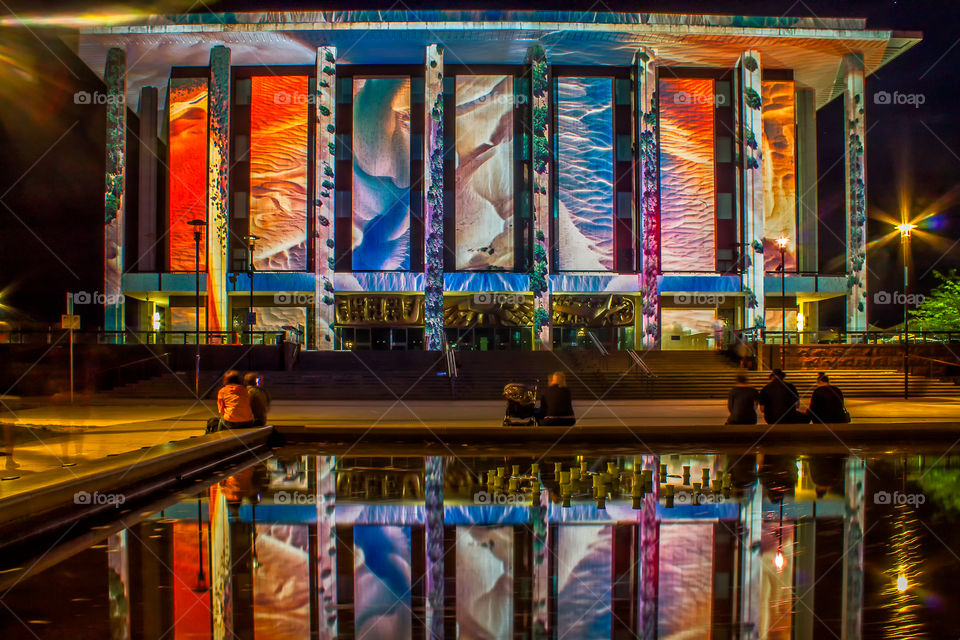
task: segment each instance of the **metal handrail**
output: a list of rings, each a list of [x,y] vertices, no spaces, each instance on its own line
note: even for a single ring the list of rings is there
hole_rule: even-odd
[[[601,354],[605,356],[609,354],[608,350],[606,348],[593,332],[594,331],[586,331],[587,335]]]
[[[628,354],[635,364],[646,377],[651,378],[657,377],[656,376],[635,350],[631,349],[628,350]]]

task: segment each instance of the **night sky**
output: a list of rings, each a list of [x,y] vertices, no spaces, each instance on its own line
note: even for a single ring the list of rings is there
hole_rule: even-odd
[[[62,314],[65,290],[101,289],[104,110],[72,103],[75,90],[98,90],[99,80],[52,32],[7,29],[0,33],[0,267],[0,302],[32,319],[47,322]],[[898,218],[901,211],[938,213],[923,223],[931,234],[915,235],[912,252],[917,291],[925,292],[936,283],[931,271],[960,267],[960,251],[954,244],[960,225],[955,189],[960,171],[960,128],[953,122],[960,91],[956,77],[960,53],[960,3],[924,0],[819,2],[722,1],[705,2],[469,2],[456,8],[497,9],[551,9],[604,11],[652,11],[752,15],[778,15],[868,18],[868,27],[923,32],[924,41],[866,80],[869,236],[871,240],[886,235],[892,227],[879,217]],[[818,112],[819,195],[821,272],[842,272],[843,205],[842,106],[839,98]],[[193,11],[235,11],[295,9],[446,9],[450,3],[337,3],[273,1],[230,1],[195,5]],[[901,274],[899,243],[894,241],[869,251],[869,290],[899,290]],[[106,5],[90,3],[2,0],[0,15],[32,15],[40,5],[47,12],[93,11]],[[901,310],[895,305],[875,305],[870,297],[870,324],[887,327],[900,321]],[[190,2],[127,5],[151,12],[183,12]],[[876,92],[914,96],[907,105],[875,104]],[[843,325],[842,309],[836,304],[821,320],[822,324]],[[92,329],[102,321],[92,315],[83,322]]]

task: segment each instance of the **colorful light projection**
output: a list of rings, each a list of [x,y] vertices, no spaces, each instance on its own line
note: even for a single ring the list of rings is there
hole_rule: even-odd
[[[512,527],[462,526],[457,528],[456,549],[456,584],[457,622],[461,638],[513,638],[514,597],[514,537]]]
[[[461,270],[511,270],[514,263],[514,236],[513,223],[514,201],[514,97],[512,76],[464,76],[456,76],[456,269]]]
[[[577,525],[558,526],[557,576],[557,627],[567,637],[589,640],[610,638],[612,631],[612,609],[613,529],[611,525]]]
[[[196,267],[194,229],[187,223],[194,219],[206,220],[207,172],[208,83],[206,78],[171,78],[169,89],[169,126],[168,149],[169,177],[168,197],[169,205],[168,261],[170,271],[194,271]],[[201,240],[199,267],[201,271],[206,269],[206,248],[205,237]]]
[[[171,585],[173,596],[173,617],[175,621],[172,635],[174,640],[202,640],[210,637],[211,615],[209,591],[201,589],[206,586],[209,573],[207,562],[209,558],[208,523],[202,523],[199,531],[196,522],[183,521],[172,524],[173,550],[172,570],[175,577]],[[205,581],[201,584],[201,553],[203,558],[202,573]]]
[[[257,270],[304,271],[307,267],[307,174],[309,90],[307,76],[254,76],[251,83],[250,161],[250,231],[259,238],[254,244],[254,265]]]
[[[765,271],[771,271],[780,267],[780,254],[776,241],[781,235],[789,238],[790,242],[784,254],[784,268],[788,271],[797,271],[797,197],[796,172],[795,86],[793,81],[763,81],[762,86],[762,164],[764,191],[764,224],[763,241]]]
[[[557,159],[559,199],[558,223],[560,255],[559,269],[563,271],[610,271],[613,267],[614,188],[613,143],[613,81],[609,78],[586,78],[560,77],[557,81]]]
[[[310,637],[310,597],[308,545],[309,531],[307,525],[271,524],[265,525],[257,524],[256,529],[256,554],[258,565],[253,577],[253,607],[254,637],[281,640],[296,640]]]
[[[689,79],[665,78],[660,80],[661,200],[661,267],[664,272],[716,272],[715,179],[714,102],[714,85],[712,79]]]
[[[369,271],[409,270],[410,266],[410,193],[411,183],[410,160],[411,83],[409,78],[356,78],[353,83],[353,125],[352,146],[353,164],[352,187],[352,270]]]
[[[713,561],[714,523],[687,522],[683,523],[661,523],[660,531],[658,638],[709,638],[712,626],[711,587],[714,577]]]
[[[412,552],[410,527],[362,525],[354,527],[354,606],[356,637],[402,639],[412,639],[411,586],[411,566]]]

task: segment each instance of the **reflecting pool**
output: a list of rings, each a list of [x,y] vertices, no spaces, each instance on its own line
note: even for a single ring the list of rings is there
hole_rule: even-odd
[[[172,495],[160,511],[126,514],[126,523],[83,532],[85,542],[68,549],[38,549],[36,558],[0,558],[0,638],[220,639],[595,638],[948,638],[960,635],[959,597],[954,578],[960,568],[960,458],[934,455],[825,455],[617,454],[485,456],[455,455],[388,457],[332,456],[314,448],[291,447],[198,485],[197,492]]]

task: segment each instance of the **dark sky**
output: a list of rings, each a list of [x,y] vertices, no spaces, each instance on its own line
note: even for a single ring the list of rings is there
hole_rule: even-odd
[[[933,207],[940,214],[927,222],[941,239],[919,236],[913,242],[914,272],[921,292],[936,284],[930,272],[960,266],[960,251],[952,245],[960,235],[960,213],[951,192],[960,174],[960,130],[955,121],[960,91],[956,77],[960,60],[960,2],[923,0],[822,2],[813,0],[790,2],[753,1],[587,2],[515,0],[509,3],[472,1],[457,8],[655,11],[722,14],[866,17],[869,27],[923,31],[924,41],[867,80],[868,205],[870,238],[882,237],[891,227],[875,217],[883,212],[896,217],[901,209],[919,212]],[[0,254],[0,288],[16,279],[16,298],[29,307],[28,298],[55,295],[56,288],[78,280],[95,287],[99,280],[94,253],[102,239],[85,231],[91,223],[96,231],[102,215],[102,144],[103,128],[89,110],[77,110],[65,99],[79,88],[96,87],[97,79],[63,47],[32,34],[0,33],[0,45],[45,71],[45,87],[34,87],[31,99],[37,103],[27,108],[12,87],[0,85],[0,144],[5,149],[0,171],[0,201],[16,211],[18,220],[0,203],[0,230],[5,236]],[[840,271],[843,265],[831,257],[842,254],[843,216],[842,109],[839,99],[818,112],[822,267]],[[450,8],[450,2],[405,3],[252,1],[197,2],[194,11],[242,11],[272,9],[369,9]],[[870,289],[900,289],[899,243],[892,242],[869,253]],[[106,5],[91,3],[2,0],[0,14],[66,11],[91,11]],[[898,323],[900,311],[892,305],[873,305],[871,300],[870,322],[882,326]],[[882,91],[913,96],[923,104],[875,105],[874,93]],[[25,227],[31,226],[41,237],[67,224],[67,230],[49,253]],[[67,148],[75,161],[39,157],[72,123],[78,123],[57,146],[58,156]],[[127,5],[150,11],[184,10],[190,2]],[[58,310],[63,303],[50,300],[38,306]],[[85,253],[76,251],[78,237],[86,247]]]

